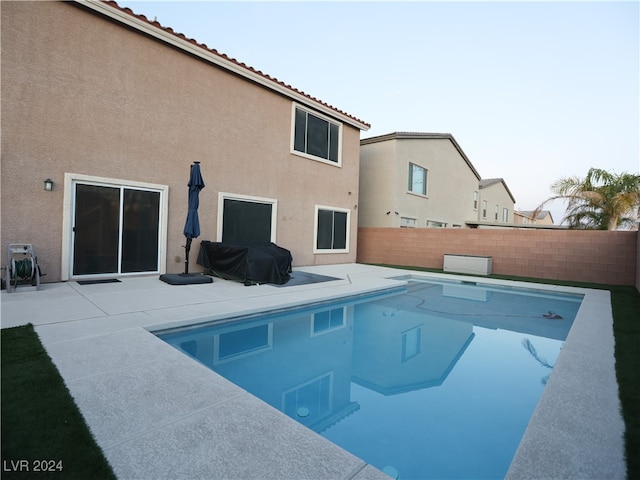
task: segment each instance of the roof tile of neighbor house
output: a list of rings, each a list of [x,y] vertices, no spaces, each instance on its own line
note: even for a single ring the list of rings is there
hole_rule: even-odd
[[[268,81],[266,86],[271,86],[267,84],[273,82],[272,88],[283,87],[288,90],[328,109],[350,120],[354,125],[362,130],[368,130],[371,125],[345,112],[283,82],[237,60],[217,51],[216,49],[210,48],[205,44],[200,43],[196,40],[188,37],[181,33],[175,31],[170,27],[163,26],[157,20],[149,20],[144,14],[137,14],[127,7],[122,7],[116,2],[112,0],[87,0],[89,1],[78,2],[82,5],[93,7],[103,4],[113,8],[129,16],[191,44],[219,58],[224,62],[229,62],[250,74],[256,75]],[[242,72],[236,72],[242,75]]]
[[[360,144],[365,145],[378,142],[396,139],[449,139],[456,149],[468,165],[471,170],[480,182],[481,177],[471,162],[455,139],[451,133],[434,133],[412,132],[394,132],[392,133],[386,134],[361,140]]]
[[[485,188],[498,183],[502,183],[505,189],[514,203],[516,202],[516,201],[513,195],[506,184],[506,183],[503,178],[493,178],[489,179],[481,179],[479,183],[479,187],[480,189]]]

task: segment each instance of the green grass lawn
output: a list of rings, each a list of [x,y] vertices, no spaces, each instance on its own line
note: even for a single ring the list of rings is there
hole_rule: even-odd
[[[56,368],[44,350],[32,325],[0,330],[2,379],[1,420],[3,478],[53,478],[106,479],[115,478],[100,449],[96,444]],[[625,439],[628,479],[640,479],[640,376],[640,293],[633,287],[566,282],[491,275],[495,278],[610,290],[611,294],[614,324],[616,371],[623,416],[626,427]],[[34,474],[35,465],[52,470],[48,473]],[[441,272],[437,270],[418,268],[414,270]],[[36,465],[42,459],[50,462]]]
[[[41,344],[32,325],[1,330],[1,437],[2,478],[45,479],[49,478],[70,479],[116,479],[101,450],[95,442],[55,366]]]

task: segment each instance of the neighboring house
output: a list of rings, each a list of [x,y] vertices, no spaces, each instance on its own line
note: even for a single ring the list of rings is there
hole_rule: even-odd
[[[515,199],[510,191],[503,178],[493,178],[491,179],[482,179],[479,183],[479,204],[477,220],[481,222],[485,222],[505,224],[513,223],[514,219],[513,215],[515,203]]]
[[[91,0],[84,2],[1,2],[2,94],[2,249],[10,243],[32,243],[47,281],[139,274],[180,273],[184,266],[183,229],[187,212],[187,185],[191,163],[200,162],[206,186],[200,196],[200,237],[194,242],[190,258],[192,272],[202,269],[195,264],[200,240],[274,242],[291,251],[295,265],[350,263],[356,259],[360,133],[370,125],[279,81],[112,2]],[[43,190],[44,179],[53,180],[53,191]]]
[[[398,132],[360,140],[360,176],[359,227],[464,227],[466,222],[478,218],[479,184],[480,176],[451,134]]]
[[[533,215],[536,211],[518,211],[514,212],[514,223],[519,224],[554,225],[554,221],[551,212],[547,210],[541,210],[535,217],[535,219]]]

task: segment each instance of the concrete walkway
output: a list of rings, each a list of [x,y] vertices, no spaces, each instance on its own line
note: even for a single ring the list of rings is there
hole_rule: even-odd
[[[32,323],[64,379],[99,445],[119,478],[124,479],[384,479],[388,476],[308,429],[158,339],[149,331],[242,315],[394,287],[404,283],[390,278],[419,273],[355,264],[300,268],[304,271],[341,278],[337,281],[280,288],[269,285],[250,286],[217,279],[210,285],[170,286],[153,277],[124,278],[121,283],[86,285],[70,282],[43,285],[41,291],[20,290],[10,294],[2,290],[2,328]],[[585,299],[509,471],[507,478],[625,478],[623,431],[614,367],[612,320],[609,293],[604,291],[538,286],[546,289],[584,293]],[[505,283],[484,278],[485,283]]]

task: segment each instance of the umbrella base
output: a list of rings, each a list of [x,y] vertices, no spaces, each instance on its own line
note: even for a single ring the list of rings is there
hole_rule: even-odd
[[[195,274],[166,274],[160,275],[160,280],[171,285],[183,285],[200,284],[213,283],[213,279],[211,277],[200,274],[193,273]]]

